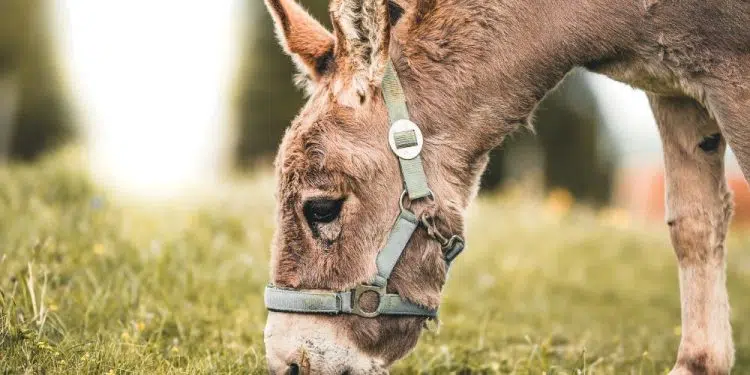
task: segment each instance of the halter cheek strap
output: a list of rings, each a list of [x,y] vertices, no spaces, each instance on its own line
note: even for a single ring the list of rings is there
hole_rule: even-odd
[[[429,189],[420,154],[423,146],[423,137],[419,127],[410,120],[403,88],[391,62],[386,65],[385,75],[382,83],[383,97],[388,111],[389,119],[392,125],[389,131],[389,143],[392,150],[399,160],[404,183],[408,196],[411,201],[431,196],[433,192]]]
[[[268,285],[265,291],[265,303],[267,310],[294,313],[333,314],[353,314],[370,318],[381,315],[437,317],[437,310],[426,308],[405,300],[397,294],[386,293],[387,285],[392,272],[420,223],[416,215],[404,206],[403,202],[407,197],[409,202],[426,198],[435,199],[433,192],[429,189],[420,154],[423,146],[423,136],[417,125],[410,121],[404,93],[398,77],[390,61],[387,66],[382,86],[384,99],[392,126],[389,132],[389,143],[393,152],[398,158],[405,189],[399,200],[400,212],[392,227],[385,245],[376,257],[377,273],[368,285],[361,285],[351,290],[341,292],[323,291],[309,291],[284,288]],[[445,260],[448,266],[464,249],[464,241],[460,236],[454,235],[450,239],[436,238],[442,245]],[[378,296],[378,307],[374,310],[368,310],[362,307],[361,296],[374,293]]]

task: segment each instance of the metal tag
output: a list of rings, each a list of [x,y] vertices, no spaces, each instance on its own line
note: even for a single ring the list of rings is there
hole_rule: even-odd
[[[408,160],[416,158],[421,152],[423,145],[423,136],[418,126],[410,120],[402,119],[393,123],[389,131],[389,143],[392,150],[399,158]]]

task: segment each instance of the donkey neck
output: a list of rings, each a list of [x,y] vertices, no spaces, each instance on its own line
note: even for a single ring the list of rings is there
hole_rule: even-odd
[[[396,28],[397,56],[396,64],[407,82],[407,94],[415,103],[415,116],[425,124],[427,133],[448,131],[472,138],[479,155],[500,144],[505,135],[526,124],[537,103],[573,68],[623,58],[635,49],[631,46],[639,37],[643,11],[641,1],[585,0],[544,1],[540,0],[438,0],[432,10],[406,30]]]

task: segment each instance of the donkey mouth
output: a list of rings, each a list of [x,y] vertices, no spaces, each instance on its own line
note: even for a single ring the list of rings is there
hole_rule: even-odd
[[[317,371],[308,367],[303,367],[296,363],[292,363],[285,369],[275,370],[269,366],[269,373],[275,375],[308,375],[317,374],[328,375],[328,373]],[[375,366],[370,368],[357,370],[347,369],[342,372],[338,373],[338,375],[385,375],[389,373],[388,370],[378,366]],[[330,375],[337,375],[334,373]]]

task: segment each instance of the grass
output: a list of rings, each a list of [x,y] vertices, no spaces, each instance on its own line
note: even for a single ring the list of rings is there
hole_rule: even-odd
[[[268,275],[269,244],[273,230],[273,182],[269,177],[244,178],[206,201],[187,207],[140,207],[119,203],[93,186],[78,166],[80,160],[64,152],[32,166],[0,167],[0,374],[264,373],[262,333],[265,316],[261,292]],[[671,367],[679,340],[679,303],[675,260],[663,225],[653,229],[630,226],[622,215],[568,207],[565,198],[536,203],[512,192],[499,196],[482,197],[469,211],[469,248],[453,267],[441,312],[441,324],[425,333],[414,352],[395,366],[394,373],[482,374],[489,373],[546,374],[664,374]],[[737,348],[736,374],[750,373],[750,298],[746,285],[750,284],[750,241],[735,235],[730,242],[729,283]]]

